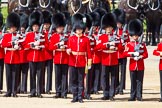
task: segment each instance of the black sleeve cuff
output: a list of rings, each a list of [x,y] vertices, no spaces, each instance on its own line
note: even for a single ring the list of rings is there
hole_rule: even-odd
[[[31,44],[31,47],[34,48],[36,46],[33,44]]]
[[[110,48],[110,45],[108,44],[105,46],[108,48]]]

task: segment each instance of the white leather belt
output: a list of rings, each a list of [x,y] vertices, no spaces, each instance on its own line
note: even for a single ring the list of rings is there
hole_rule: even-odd
[[[104,50],[101,52],[108,53],[114,53],[118,51],[108,50]]]

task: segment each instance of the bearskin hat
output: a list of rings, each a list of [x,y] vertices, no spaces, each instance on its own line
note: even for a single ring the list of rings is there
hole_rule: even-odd
[[[46,10],[42,12],[43,16],[43,23],[47,23],[51,24],[52,13],[50,11]]]
[[[125,23],[125,13],[123,9],[116,9],[115,8],[114,13],[116,16],[116,17],[117,22],[121,22],[119,23],[123,24]]]
[[[43,17],[42,12],[35,10],[37,11],[34,11],[30,14],[29,19],[29,26],[33,26],[35,24],[40,26],[43,22]]]
[[[90,13],[90,14],[92,18],[92,25],[95,26],[100,26],[100,14],[96,12],[94,12]]]
[[[101,18],[108,12],[104,9],[102,8],[97,8],[93,11],[99,13],[100,17],[99,24],[101,24]]]
[[[91,28],[92,24],[92,17],[88,14],[83,15],[86,17],[86,26],[89,30]]]
[[[112,27],[114,28],[112,29],[116,29],[117,24],[116,23],[116,18],[114,14],[112,13],[108,13],[104,15],[101,20],[101,28],[104,29],[107,27],[111,26]]]
[[[71,17],[69,12],[68,11],[64,11],[63,13],[65,17],[66,24],[69,24],[70,23],[70,19]]]
[[[10,13],[7,17],[7,24],[6,24],[8,28],[13,27],[19,28],[20,26],[20,17],[17,13],[14,12]]]
[[[107,11],[105,9],[101,8],[97,8],[93,10],[95,11],[93,12],[98,12],[100,14],[100,18],[101,17],[107,13]]]
[[[0,12],[0,28],[3,24],[3,16]]]
[[[62,26],[64,27],[66,25],[65,18],[64,14],[62,13],[57,13],[53,15],[52,18],[52,23],[54,28],[56,28]]]
[[[86,25],[86,18],[83,14],[79,13],[77,13],[73,15],[72,18],[72,22],[71,20],[74,31],[77,29],[83,29],[83,31],[85,31]]]
[[[135,20],[131,20],[128,25],[128,31],[130,35],[131,36],[136,35],[141,36],[142,32],[143,32],[143,28],[142,23],[139,19],[133,19]]]
[[[20,27],[22,27],[27,28],[28,26],[28,15],[25,13],[21,12],[20,14],[19,12],[20,18]]]

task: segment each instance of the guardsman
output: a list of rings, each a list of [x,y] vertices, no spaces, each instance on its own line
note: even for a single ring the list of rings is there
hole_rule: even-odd
[[[123,50],[118,52],[118,53],[119,69],[118,69],[116,87],[116,94],[118,94],[118,93],[122,95],[123,93],[123,89],[125,89],[126,73],[127,58],[123,56],[124,48],[125,48],[125,44],[129,42],[130,41],[127,29],[127,24],[125,24],[125,14],[124,10],[120,9],[115,9],[114,12],[115,16],[116,14],[117,24],[117,35],[120,39],[122,43],[123,49]]]
[[[31,79],[30,84],[31,84],[30,93],[29,97],[35,97],[42,98],[43,96],[41,94],[42,75],[43,64],[45,60],[44,53],[46,45],[46,42],[45,37],[46,36],[42,35],[42,25],[41,27],[43,16],[41,12],[36,10],[31,13],[29,17],[29,25],[32,29],[32,31],[28,33],[27,32],[26,38],[24,43],[24,47],[27,51],[28,50],[27,60],[29,61],[30,75]],[[37,84],[36,81],[36,76],[37,78]]]
[[[11,13],[7,16],[7,26],[9,29],[9,33],[6,33],[3,38],[2,43],[2,47],[6,49],[6,52],[4,60],[6,69],[6,75],[7,89],[7,93],[3,96],[6,97],[11,97],[12,94],[13,97],[17,97],[16,84],[17,74],[19,70],[18,71],[19,67],[19,63],[20,57],[19,53],[20,45],[19,41],[17,37],[17,31],[20,26],[20,17],[17,13],[13,12]]]
[[[120,40],[117,40],[117,36],[115,32],[113,34],[113,32],[116,28],[116,19],[114,14],[112,13],[108,13],[103,16],[101,20],[101,28],[105,30],[106,33],[101,35],[97,44],[99,44],[94,48],[96,49],[100,49],[102,50],[101,57],[102,55],[101,62],[102,66],[101,79],[101,83],[103,91],[103,95],[105,95],[100,99],[105,100],[109,100],[113,101],[114,100],[115,90],[115,83],[117,71],[118,65],[117,51],[121,49],[121,44]],[[111,82],[110,84],[110,80],[111,78]]]
[[[85,36],[87,36],[89,38],[91,49],[92,52],[95,45],[95,40],[93,34],[92,18],[89,14],[84,14],[84,15],[86,19],[86,23]],[[87,69],[86,67],[85,71],[86,77],[85,85],[85,89],[84,93],[85,91],[84,95],[85,93],[84,97],[89,100],[91,99],[90,95],[91,95],[92,79],[92,74],[93,76],[92,67],[91,69]]]
[[[158,47],[153,51],[153,55],[158,56],[160,56],[159,66],[160,80],[160,92],[161,94],[159,102],[162,102],[162,43],[160,43],[156,46]]]
[[[137,99],[138,101],[142,101],[142,95],[143,85],[144,69],[144,58],[145,60],[148,56],[147,50],[145,45],[142,41],[143,37],[143,28],[142,23],[139,19],[135,19],[131,21],[130,21],[128,25],[128,32],[131,37],[132,35],[133,40],[132,41],[127,43],[124,53],[124,56],[129,57],[130,57],[130,62],[129,66],[130,74],[131,84],[130,99],[127,101],[135,101]]]
[[[42,87],[42,93],[44,93],[45,89],[45,72],[47,72],[47,76],[46,87],[46,92],[47,94],[51,94],[51,92],[50,92],[52,89],[52,81],[53,65],[53,51],[51,51],[49,50],[49,46],[50,38],[48,38],[49,28],[50,30],[51,21],[52,13],[50,11],[46,10],[42,12],[43,16],[43,18],[44,22],[43,20],[44,28],[43,32],[44,34],[47,41],[48,39],[48,46],[45,50],[45,68],[42,74],[43,79],[42,80],[42,84],[43,82]]]
[[[3,22],[3,16],[0,12],[0,27],[2,28],[1,32],[0,33],[0,95],[2,92],[1,91],[3,88],[3,77],[4,63],[4,57],[5,55],[4,48],[2,48],[2,45],[1,45],[4,33],[2,32],[6,32],[2,30],[5,29],[5,25],[2,29]]]
[[[68,38],[68,34],[67,36],[65,32],[64,34],[64,28],[66,24],[65,19],[65,17],[63,13],[57,13],[53,15],[52,20],[52,25],[55,31],[55,32],[51,37],[49,47],[49,49],[54,51],[54,57],[55,71],[55,84],[56,94],[55,98],[67,98],[68,86],[68,55],[66,51]]]
[[[72,103],[77,102],[83,103],[83,95],[82,95],[84,88],[84,82],[85,66],[88,65],[89,70],[91,67],[92,60],[91,56],[90,43],[89,39],[85,36],[84,37],[84,33],[86,26],[86,19],[83,14],[78,13],[72,16],[72,25],[74,32],[74,34],[73,35],[69,37],[68,43],[68,47],[67,52],[69,55],[69,72],[71,72],[71,77],[73,100],[71,101]]]
[[[94,51],[93,49],[92,54],[92,69],[90,69],[94,72],[92,72],[92,76],[91,83],[92,81],[91,88],[91,93],[98,94],[100,93],[98,92],[100,89],[101,83],[100,85],[101,70],[101,51],[97,50],[99,51]],[[100,19],[101,21],[100,14],[97,12],[94,12],[90,13],[90,14],[93,19],[92,20],[93,30],[93,34],[95,41],[95,43],[98,41],[99,37],[101,34],[99,33],[100,31]],[[95,44],[94,48],[96,46]]]
[[[19,71],[17,75],[17,80],[16,78],[17,82],[17,92],[20,93],[27,93],[27,80],[28,74],[29,64],[27,59],[27,55],[28,51],[26,49],[25,51],[22,44],[20,51],[19,49],[20,56],[21,54],[19,62],[20,66],[19,67]],[[19,39],[24,40],[25,40],[26,34],[25,30],[27,29],[28,25],[28,15],[24,13],[19,13],[20,17],[20,27],[19,32],[18,30],[20,36]],[[23,42],[22,43],[23,45]]]

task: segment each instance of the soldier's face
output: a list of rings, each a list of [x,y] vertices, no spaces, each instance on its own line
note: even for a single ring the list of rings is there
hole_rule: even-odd
[[[25,28],[23,27],[21,27],[21,32],[24,33],[25,32]]]
[[[122,24],[118,22],[117,25],[118,28],[122,28]]]
[[[86,33],[88,33],[88,29],[89,31],[88,27],[86,27],[85,32]]]
[[[50,23],[44,23],[44,29],[47,30],[50,28]]]
[[[132,36],[133,40],[137,41],[139,37],[140,36],[134,35]]]
[[[64,29],[64,27],[57,27],[56,30],[57,33],[62,33]]]
[[[32,28],[34,32],[38,32],[39,30],[39,26],[35,24],[35,25],[32,26]]]
[[[105,29],[106,33],[112,33],[113,28],[109,26],[110,27],[106,27]]]
[[[83,31],[83,29],[76,29],[76,34],[80,36],[82,35]]]
[[[10,32],[12,33],[16,32],[17,28],[15,27],[10,27]]]

